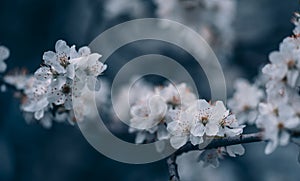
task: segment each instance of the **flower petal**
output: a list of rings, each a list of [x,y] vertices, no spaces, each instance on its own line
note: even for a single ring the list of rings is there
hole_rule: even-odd
[[[170,142],[172,147],[176,149],[178,149],[187,143],[188,140],[188,136],[173,136],[172,138],[171,136]]]
[[[234,157],[236,157],[236,155],[240,155],[239,156],[244,154],[245,152],[245,151],[244,147],[240,144],[239,145],[235,145],[229,146],[226,147],[226,150],[229,156]]]
[[[208,123],[205,127],[206,127],[206,135],[211,136],[213,136],[217,135],[217,134],[219,130],[219,126],[216,124],[212,123]]]

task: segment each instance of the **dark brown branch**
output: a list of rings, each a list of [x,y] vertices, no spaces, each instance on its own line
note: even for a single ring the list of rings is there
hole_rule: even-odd
[[[190,143],[187,144],[175,152],[175,153],[177,156],[190,151],[197,150],[209,149],[216,148],[220,147],[233,145],[247,143],[258,142],[263,141],[263,134],[260,132],[256,133],[248,134],[244,134],[232,137],[216,138],[213,139],[208,145],[201,148],[200,149],[198,145],[195,146]]]
[[[245,134],[244,134],[232,137],[215,138],[210,141],[207,145],[200,147],[197,145],[195,146],[190,143],[188,143],[179,149],[173,154],[169,157],[167,161],[169,168],[170,180],[173,181],[179,181],[179,176],[177,168],[176,159],[176,157],[182,154],[190,151],[199,150],[209,149],[227,146],[240,144],[258,142],[264,141],[263,136],[263,132],[257,132],[259,133]],[[300,132],[290,132],[292,137],[300,137]]]
[[[178,170],[178,167],[176,163],[176,156],[177,158],[176,154],[172,154],[167,160],[168,168],[169,169],[170,181],[180,181]]]
[[[258,142],[263,141],[263,134],[260,132],[256,133],[248,134],[244,134],[237,136],[232,137],[216,138],[212,139],[210,143],[207,145],[202,147],[192,145],[191,143],[188,143],[184,146],[178,150],[167,159],[168,169],[169,169],[170,181],[178,181],[180,180],[177,167],[176,161],[176,157],[184,153],[195,150],[199,150],[216,148],[220,147],[233,145],[247,143]]]

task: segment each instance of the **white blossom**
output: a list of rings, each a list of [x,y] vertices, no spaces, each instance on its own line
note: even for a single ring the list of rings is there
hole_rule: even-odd
[[[81,108],[85,107],[83,102],[81,105],[75,105],[72,99],[73,94],[76,98],[81,95],[83,90],[87,87],[94,91],[100,88],[98,77],[102,72],[106,70],[107,66],[97,60],[102,56],[96,53],[92,53],[88,47],[82,47],[77,51],[74,45],[70,47],[62,40],[58,40],[55,45],[55,52],[51,51],[45,52],[43,56],[44,61],[41,67],[37,69],[33,77],[22,72],[15,75],[8,75],[4,76],[4,81],[9,84],[15,87],[21,94],[22,103],[21,108],[25,113],[28,121],[32,119],[38,122],[47,128],[51,127],[53,121],[62,122],[67,120],[72,124],[74,124],[75,118],[73,110],[74,106],[83,112],[77,115],[85,115],[84,111],[87,112],[89,111]],[[84,117],[77,116],[82,120]]]
[[[223,102],[218,101],[213,105],[202,99],[191,105],[185,110],[178,110],[170,114],[173,120],[172,122],[168,123],[167,128],[171,135],[170,141],[172,146],[177,149],[184,145],[189,141],[194,145],[200,144],[205,141],[205,136],[235,136],[241,134],[243,131],[243,126],[240,126],[234,116],[235,115],[229,115],[229,111],[224,106]]]
[[[188,0],[155,0],[157,7],[156,13],[158,17],[175,21],[183,24],[191,28],[201,35],[213,48],[215,50],[216,54],[222,57],[222,61],[227,56],[231,54],[232,49],[234,42],[234,31],[232,27],[233,22],[235,18],[236,10],[236,1],[234,0]],[[187,38],[189,35],[185,32],[179,33],[179,37]],[[163,25],[168,27],[168,24]]]
[[[289,37],[284,39],[282,43],[280,45],[279,51],[272,52],[269,56],[269,57],[271,64],[266,65],[262,70],[265,74],[269,75],[273,80],[282,80],[286,78],[289,86],[294,87],[296,83],[296,81],[299,75],[299,71],[297,67],[299,68],[300,64],[299,63],[300,49],[298,48],[300,44],[299,40],[297,38]]]
[[[282,41],[279,47],[279,50],[272,52],[269,56],[270,63],[265,66],[262,71],[269,79],[266,83],[266,92],[267,98],[263,101],[267,102],[259,104],[259,115],[256,123],[257,127],[263,129],[265,138],[268,142],[265,151],[266,154],[270,154],[275,150],[277,146],[284,146],[288,144],[290,140],[291,132],[299,126],[299,104],[296,102],[300,99],[296,88],[299,77],[300,59],[300,52],[299,45],[300,47],[299,30],[299,16],[297,13],[294,22],[296,26],[294,30],[294,35],[286,38]]]
[[[297,128],[300,122],[300,121],[292,107],[286,104],[277,105],[269,103],[260,103],[259,108],[260,115],[259,116],[257,120],[257,125],[258,127],[263,129],[264,131],[264,136],[268,141],[267,145],[265,149],[265,153],[268,154],[272,153],[276,148],[278,145],[283,146],[287,145],[288,144],[290,139],[290,135],[289,130],[291,130]]]
[[[123,120],[129,120],[131,116],[130,115],[130,110],[133,105],[139,102],[143,102],[148,97],[153,95],[154,93],[150,85],[147,83],[142,79],[138,81],[135,82],[133,78],[129,80],[129,84],[123,85],[118,88],[118,93],[117,91],[116,96],[112,97],[113,104],[114,108],[116,111],[117,117],[118,117]],[[113,114],[115,113],[110,113]]]
[[[257,85],[252,85],[246,80],[242,79],[238,79],[235,83],[234,85],[235,91],[233,97],[228,102],[228,106],[231,110],[237,117],[240,123],[244,123],[247,122],[251,124],[254,122],[257,116],[257,108],[258,104],[261,100],[263,97],[263,91],[256,86]]]
[[[130,112],[132,117],[130,120],[130,125],[131,127],[143,130],[152,128],[153,127],[158,125],[164,119],[167,109],[167,105],[164,101],[160,96],[150,96],[146,101],[132,106]]]
[[[22,104],[21,109],[26,112],[30,112],[34,113],[34,117],[36,120],[40,120],[44,117],[44,113],[47,108],[48,108],[49,102],[47,96],[47,91],[48,91],[47,87],[49,86],[50,82],[48,81],[40,81],[36,79],[33,78],[32,83],[31,85],[26,88],[26,101]]]
[[[197,137],[201,137],[205,134],[208,136],[216,136],[220,129],[220,124],[223,119],[229,115],[229,111],[227,110],[226,109],[224,105],[221,101],[217,101],[215,105],[212,105],[202,99],[203,100],[198,100],[197,103],[187,109],[187,113],[188,112],[194,116],[193,121],[194,123],[192,128],[191,131],[192,134]]]
[[[175,85],[171,84],[167,85],[169,86],[160,87],[156,87],[155,92],[155,93],[160,95],[164,100],[165,98],[166,103],[170,104],[174,106],[178,106],[179,105],[185,108],[190,104],[196,101],[196,95],[192,92],[190,88],[187,87],[185,83]]]
[[[191,130],[193,125],[193,115],[186,112],[180,112],[178,119],[171,122],[167,124],[167,129],[171,135],[170,140],[171,145],[176,149],[177,149],[183,146],[184,145],[189,141],[191,141],[194,145],[199,144],[204,141],[203,140],[202,137],[196,138],[191,134]]]
[[[93,54],[86,55],[69,61],[75,66],[75,74],[79,81],[85,83],[90,90],[97,90],[97,92],[100,88],[100,82],[97,77],[98,76],[102,74],[107,68],[107,65],[99,61],[101,57],[101,55],[97,53],[93,53]]]
[[[219,131],[217,135],[223,137],[231,137],[235,136],[240,135],[243,133],[243,127],[244,129],[245,125],[240,125],[240,121],[237,120],[235,115],[233,114],[232,114],[225,117],[224,117],[220,123],[220,127]]]

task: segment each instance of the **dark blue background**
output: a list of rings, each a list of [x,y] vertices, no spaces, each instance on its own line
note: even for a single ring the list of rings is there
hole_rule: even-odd
[[[77,128],[64,124],[54,124],[53,129],[47,130],[36,124],[30,125],[26,124],[19,109],[18,100],[12,98],[12,92],[0,93],[0,181],[12,180],[21,181],[63,181],[70,180],[74,181],[89,180],[168,180],[167,168],[164,160],[159,162],[143,165],[130,165],[116,162],[107,158],[96,151],[87,143]],[[55,42],[59,39],[64,39],[70,44],[76,44],[78,48],[83,45],[88,45],[90,41],[107,28],[120,22],[130,19],[126,14],[111,20],[104,19],[103,8],[103,1],[97,0],[42,0],[0,0],[0,43],[8,47],[12,54],[7,61],[9,68],[16,67],[27,67],[31,73],[39,66],[43,52],[54,49]],[[231,63],[237,65],[245,72],[247,77],[251,78],[257,74],[259,66],[267,62],[267,56],[270,51],[278,49],[278,45],[284,37],[290,35],[293,27],[290,21],[293,12],[298,10],[298,1],[266,0],[253,1],[245,0],[240,0],[238,4],[238,14],[235,26],[237,33],[237,43]],[[237,166],[246,174],[236,174],[239,179],[247,180],[258,179],[260,176],[245,170],[254,169],[246,164],[247,156],[235,159]],[[154,16],[155,5],[151,2],[147,2]],[[255,155],[254,150],[248,154]],[[263,152],[262,148],[259,152]]]

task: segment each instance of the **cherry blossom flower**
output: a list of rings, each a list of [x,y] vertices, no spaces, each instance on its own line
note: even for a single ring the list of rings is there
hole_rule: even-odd
[[[72,108],[72,84],[71,86],[72,82],[70,79],[56,79],[56,80],[51,82],[50,86],[51,88],[49,91],[48,97],[48,101],[51,103],[53,103],[56,105],[61,105],[63,104],[66,109],[69,110]]]
[[[196,104],[188,108],[187,111],[188,112],[194,116],[193,120],[194,122],[191,132],[194,136],[198,137],[202,137],[205,133],[208,136],[216,136],[220,129],[220,123],[223,119],[229,115],[229,111],[227,110],[226,109],[224,105],[221,101],[217,101],[215,105],[213,105],[213,106],[206,101],[202,99],[203,100],[198,100]]]
[[[289,37],[285,39],[284,39],[282,43],[280,45],[279,51],[272,52],[269,56],[269,58],[271,62],[271,64],[266,65],[262,70],[265,74],[270,76],[273,80],[282,80],[286,78],[289,86],[294,87],[297,79],[299,75],[299,70],[298,72],[297,67],[299,67],[299,61],[300,49],[297,48],[300,44],[300,42],[296,39],[298,38]]]
[[[65,41],[61,40],[58,40],[55,45],[55,51],[57,52],[49,51],[45,52],[43,56],[44,63],[50,67],[52,71],[52,73],[59,74],[67,74],[68,77],[71,76],[70,78],[72,78],[73,67],[70,64],[69,60],[75,58],[76,58],[77,54],[75,48],[75,46],[72,46],[71,48],[67,45]]]
[[[171,122],[167,124],[167,129],[171,135],[170,140],[171,146],[177,149],[181,147],[187,143],[189,141],[191,141],[193,145],[199,144],[203,142],[203,138],[201,137],[196,138],[196,137],[191,134],[191,130],[193,125],[193,115],[186,112],[180,112],[178,119]]]
[[[267,100],[269,103],[278,104],[287,103],[289,100],[288,89],[287,85],[283,82],[279,81],[279,82],[275,80],[270,80],[270,81],[266,83],[266,86]]]
[[[292,107],[286,104],[277,105],[269,103],[260,103],[259,106],[259,110],[260,114],[257,120],[257,127],[262,128],[264,131],[264,136],[268,141],[267,145],[265,149],[265,153],[268,154],[272,153],[276,148],[278,145],[283,146],[287,145],[288,144],[290,139],[290,135],[289,131],[298,127],[300,123],[300,121]]]
[[[179,105],[183,107],[184,108],[195,101],[196,101],[196,95],[187,87],[185,83],[180,83],[182,84],[175,85],[169,84],[168,86],[162,87],[156,87],[155,92],[155,93],[160,95],[163,99],[164,98],[167,103],[173,105],[173,106],[177,106]]]
[[[89,47],[82,47],[77,51],[74,45],[70,47],[62,40],[58,40],[55,45],[55,52],[51,51],[45,52],[43,56],[44,61],[41,67],[37,69],[33,76],[22,73],[22,72],[15,75],[7,75],[3,78],[6,83],[11,85],[21,92],[22,103],[21,108],[29,122],[34,121],[38,122],[47,128],[51,127],[52,121],[61,122],[68,120],[72,124],[74,124],[73,106],[78,107],[85,107],[81,105],[74,105],[72,99],[72,95],[77,97],[81,95],[84,88],[86,87],[95,90],[95,87],[99,87],[96,82],[98,82],[98,76],[105,70],[107,66],[98,61],[101,55],[95,53],[91,54]],[[85,109],[79,109],[82,111],[88,111]]]
[[[132,116],[130,120],[130,125],[131,127],[143,130],[152,128],[153,127],[158,125],[164,118],[167,110],[167,106],[163,99],[159,96],[152,96],[148,98],[148,100],[139,104],[132,106],[130,111]]]
[[[113,105],[115,110],[117,111],[117,115],[120,119],[125,120],[129,120],[131,117],[130,112],[131,106],[139,102],[143,102],[148,97],[153,95],[154,94],[153,90],[149,84],[142,79],[138,80],[140,81],[134,81],[137,79],[133,78],[129,80],[129,84],[122,85],[118,90],[115,97],[111,97],[113,98],[113,102],[115,102]],[[114,114],[113,112],[110,114]]]
[[[184,145],[189,141],[194,145],[200,144],[205,141],[205,136],[235,136],[241,134],[244,126],[239,125],[238,121],[236,120],[234,115],[229,115],[229,112],[221,101],[218,101],[213,105],[202,99],[200,99],[185,110],[174,110],[169,113],[170,117],[174,120],[168,123],[167,128],[171,135],[170,141],[172,146],[177,149]]]
[[[235,86],[235,91],[233,97],[228,102],[228,106],[231,110],[237,117],[240,123],[243,123],[248,122],[249,124],[253,124],[257,116],[257,108],[258,104],[261,100],[263,97],[263,91],[256,86],[257,85],[252,85],[246,80],[242,79],[238,79],[235,83],[234,88]]]
[[[69,62],[75,66],[75,74],[79,81],[81,81],[85,83],[90,90],[99,90],[100,88],[100,81],[96,77],[100,75],[107,69],[107,65],[100,62],[99,59],[100,57],[101,59],[101,55],[97,53],[90,54],[89,55],[87,50],[84,51],[86,51],[85,56],[80,57],[75,59],[73,59]]]
[[[243,133],[243,127],[244,129],[245,125],[240,125],[240,122],[237,120],[235,115],[231,114],[231,115],[224,117],[220,123],[220,126],[219,131],[217,135],[223,137],[231,137],[239,135]]]
[[[44,117],[44,113],[47,108],[49,104],[47,93],[48,89],[46,88],[49,86],[50,82],[48,81],[40,81],[33,78],[33,82],[30,86],[25,89],[27,89],[26,96],[26,100],[22,105],[21,109],[26,112],[30,112],[34,113],[34,118],[37,120],[39,120],[43,118]]]

